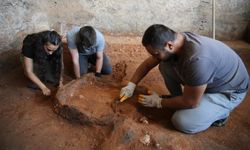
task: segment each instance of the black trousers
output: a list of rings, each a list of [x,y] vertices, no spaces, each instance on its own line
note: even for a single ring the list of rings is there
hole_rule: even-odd
[[[86,74],[88,71],[88,67],[89,63],[94,64],[92,65],[96,65],[96,58],[97,60],[96,54],[88,55],[83,55],[79,54],[79,59],[80,71],[80,75]],[[111,74],[112,72],[112,67],[109,61],[109,59],[105,53],[103,55],[103,64],[101,72],[103,74]]]

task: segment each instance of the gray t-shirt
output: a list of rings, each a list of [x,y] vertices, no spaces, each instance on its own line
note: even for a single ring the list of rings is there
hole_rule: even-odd
[[[90,55],[95,53],[98,52],[104,51],[105,45],[105,41],[104,37],[102,33],[96,29],[95,28],[96,36],[96,44],[87,49],[84,50],[86,51],[79,53],[82,55]],[[76,41],[77,39],[77,35],[79,32],[81,27],[76,26],[78,27],[73,27],[67,34],[67,38],[68,48],[71,49],[77,49]]]
[[[224,92],[230,90],[238,92],[246,91],[248,87],[249,81],[249,76],[244,64],[240,58],[233,50],[223,43],[219,41],[206,37],[198,35],[188,32],[184,32],[185,42],[183,47],[183,51],[176,59],[174,65],[176,71],[183,83],[190,86],[197,86],[207,84],[207,88],[205,92],[207,93]]]

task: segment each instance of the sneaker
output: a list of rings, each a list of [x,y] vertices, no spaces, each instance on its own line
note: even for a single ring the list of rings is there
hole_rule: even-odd
[[[226,117],[226,118],[215,121],[211,126],[220,127],[225,126],[226,123],[228,119],[228,117]]]

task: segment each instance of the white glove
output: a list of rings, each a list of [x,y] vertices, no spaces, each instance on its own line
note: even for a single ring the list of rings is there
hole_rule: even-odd
[[[128,86],[123,87],[120,92],[120,101],[122,102],[127,99],[127,98],[132,97],[133,94],[136,86],[137,85],[132,82],[130,82],[126,85]]]
[[[161,103],[162,99],[156,92],[153,92],[152,95],[144,95],[140,94],[139,96],[139,100],[138,102],[142,104],[146,107],[153,107],[162,108],[162,107]]]

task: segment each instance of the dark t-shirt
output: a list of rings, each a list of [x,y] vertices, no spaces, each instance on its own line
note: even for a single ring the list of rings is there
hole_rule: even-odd
[[[44,50],[44,44],[42,42],[42,38],[43,36],[41,35],[45,33],[42,32],[37,33],[31,34],[26,36],[23,42],[22,52],[20,52],[24,55],[23,56],[33,59],[36,63],[36,53],[37,49],[38,51],[40,50]],[[51,55],[45,55],[47,56],[43,58],[49,61],[54,57],[54,53]],[[57,50],[61,49],[63,47],[60,45]]]
[[[249,80],[249,76],[244,64],[240,58],[233,50],[223,43],[219,41],[206,37],[187,32],[182,33],[185,37],[185,41],[182,54],[178,58],[174,64],[175,69],[180,78],[184,84],[191,86],[197,86],[207,84],[207,88],[205,92],[207,93],[224,92],[230,90],[242,92],[248,88]]]
[[[24,56],[29,58],[34,59],[35,51],[36,47],[37,49],[37,44],[40,42],[37,40],[40,40],[38,36],[40,35],[36,34],[31,34],[27,36],[26,36],[23,42],[22,53]]]

